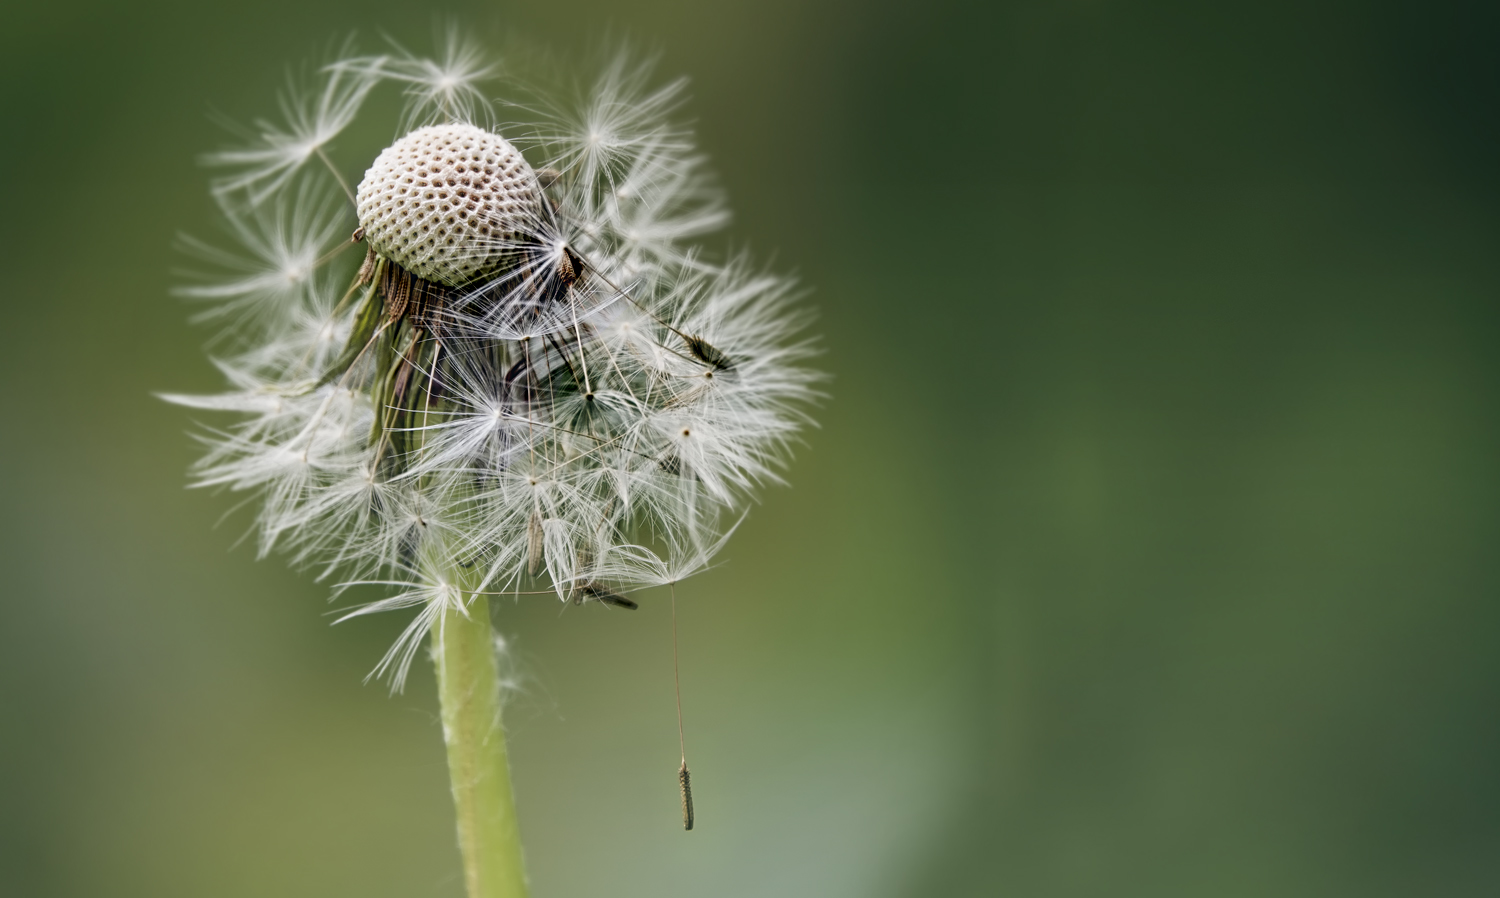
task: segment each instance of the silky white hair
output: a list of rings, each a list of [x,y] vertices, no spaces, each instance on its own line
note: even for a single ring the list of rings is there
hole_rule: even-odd
[[[215,361],[229,383],[219,395],[166,395],[174,403],[238,416],[199,434],[207,451],[195,467],[195,484],[258,492],[260,551],[279,547],[338,583],[388,583],[393,594],[350,613],[417,607],[415,619],[377,669],[399,688],[417,646],[445,607],[465,608],[465,594],[549,594],[561,599],[629,604],[625,591],[678,580],[706,566],[728,538],[754,488],[775,480],[815,398],[820,375],[804,364],[813,351],[794,283],[739,254],[717,260],[691,241],[727,222],[727,210],[688,129],[673,119],[685,95],[681,80],[653,88],[649,68],[620,53],[606,64],[580,102],[561,102],[527,87],[524,100],[499,106],[527,120],[501,127],[537,173],[546,211],[523,241],[527,260],[447,293],[447,305],[421,319],[392,317],[391,262],[372,250],[356,276],[347,248],[357,222],[345,197],[352,182],[330,156],[329,143],[356,120],[372,91],[387,83],[402,87],[407,103],[394,129],[496,120],[487,87],[502,69],[452,32],[434,57],[343,54],[282,100],[282,122],[258,122],[244,145],[212,154],[204,161],[227,171],[211,185],[234,249],[184,237],[183,247],[213,268],[178,291],[205,306],[198,318],[223,324]]]

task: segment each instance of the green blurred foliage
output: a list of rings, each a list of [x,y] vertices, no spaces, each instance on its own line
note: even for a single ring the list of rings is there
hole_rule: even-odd
[[[793,488],[768,490],[718,567],[680,591],[684,704],[701,828],[678,829],[669,627],[664,595],[632,614],[535,602],[498,609],[528,685],[510,713],[518,794],[536,895],[914,896],[1489,895],[1500,891],[1500,669],[1497,297],[1500,224],[1500,15],[1481,4],[1253,4],[732,2],[451,4],[480,35],[581,60],[612,34],[661,49],[661,73],[694,78],[693,117],[739,213],[729,238],[802,273],[820,311],[832,397],[790,472]],[[401,3],[271,2],[217,6],[183,2],[9,5],[0,34],[0,243],[8,253],[0,635],[0,893],[21,896],[459,896],[461,887],[430,674],[395,698],[361,680],[403,623],[393,615],[329,628],[325,588],[236,542],[250,520],[235,496],[184,491],[191,418],[150,393],[214,389],[217,380],[182,304],[171,299],[174,233],[214,229],[198,155],[226,140],[208,114],[269,115],[286,71],[349,32],[423,46],[433,14]],[[346,152],[390,135],[349,134]]]

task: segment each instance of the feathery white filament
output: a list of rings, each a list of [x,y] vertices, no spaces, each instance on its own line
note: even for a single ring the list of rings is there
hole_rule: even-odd
[[[645,71],[617,61],[606,69],[579,113],[563,110],[526,125],[506,126],[532,160],[499,135],[466,122],[492,68],[471,50],[450,50],[437,61],[409,57],[350,57],[328,65],[322,90],[288,103],[289,124],[264,126],[257,143],[214,159],[245,168],[215,186],[242,249],[232,254],[188,244],[225,274],[183,292],[220,303],[233,327],[235,354],[218,361],[231,386],[223,395],[165,397],[197,409],[240,414],[238,423],[206,432],[197,483],[260,491],[261,550],[281,545],[328,576],[398,585],[395,595],[366,609],[422,608],[380,669],[398,683],[429,624],[454,595],[440,572],[460,568],[486,592],[549,593],[568,600],[675,581],[707,565],[723,544],[752,489],[777,477],[821,377],[802,365],[811,352],[789,280],[753,267],[744,257],[714,263],[690,242],[728,217],[688,131],[668,119],[681,99],[681,82],[650,91]],[[442,317],[405,318],[381,307],[380,284],[350,283],[356,258],[338,253],[353,225],[331,166],[302,166],[351,121],[366,93],[383,81],[407,88],[407,120],[421,125],[375,157],[357,191],[357,222],[375,255],[449,291]],[[562,173],[544,189],[530,164]],[[359,332],[360,315],[373,307],[381,324]]]

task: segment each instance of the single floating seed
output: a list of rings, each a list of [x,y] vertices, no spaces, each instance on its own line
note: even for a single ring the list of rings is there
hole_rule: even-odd
[[[683,824],[685,831],[692,831],[694,824],[694,812],[690,781],[690,773],[688,767],[684,759],[678,773],[682,802]]]

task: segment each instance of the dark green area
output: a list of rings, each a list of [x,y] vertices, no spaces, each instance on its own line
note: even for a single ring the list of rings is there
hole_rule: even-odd
[[[511,715],[519,807],[537,896],[1375,896],[1500,894],[1500,355],[1500,53],[1500,14],[1481,4],[1024,4],[684,3],[451,5],[479,33],[580,60],[612,33],[661,49],[661,73],[694,78],[693,116],[739,215],[729,238],[802,273],[820,310],[832,399],[789,473],[793,488],[768,490],[717,568],[680,591],[684,700],[698,828],[680,831],[667,597],[644,592],[634,615],[545,601],[501,609],[527,688]],[[285,71],[350,31],[425,46],[432,22],[405,3],[260,3],[55,3],[6,8],[0,33],[0,246],[7,248],[0,629],[0,893],[21,896],[459,896],[461,887],[430,671],[396,699],[360,682],[405,621],[393,615],[329,628],[325,588],[235,542],[250,520],[235,496],[184,491],[191,416],[149,395],[218,386],[186,307],[171,298],[177,231],[215,236],[198,154],[226,142],[209,115],[269,116]],[[340,142],[347,159],[390,137],[371,130]]]

